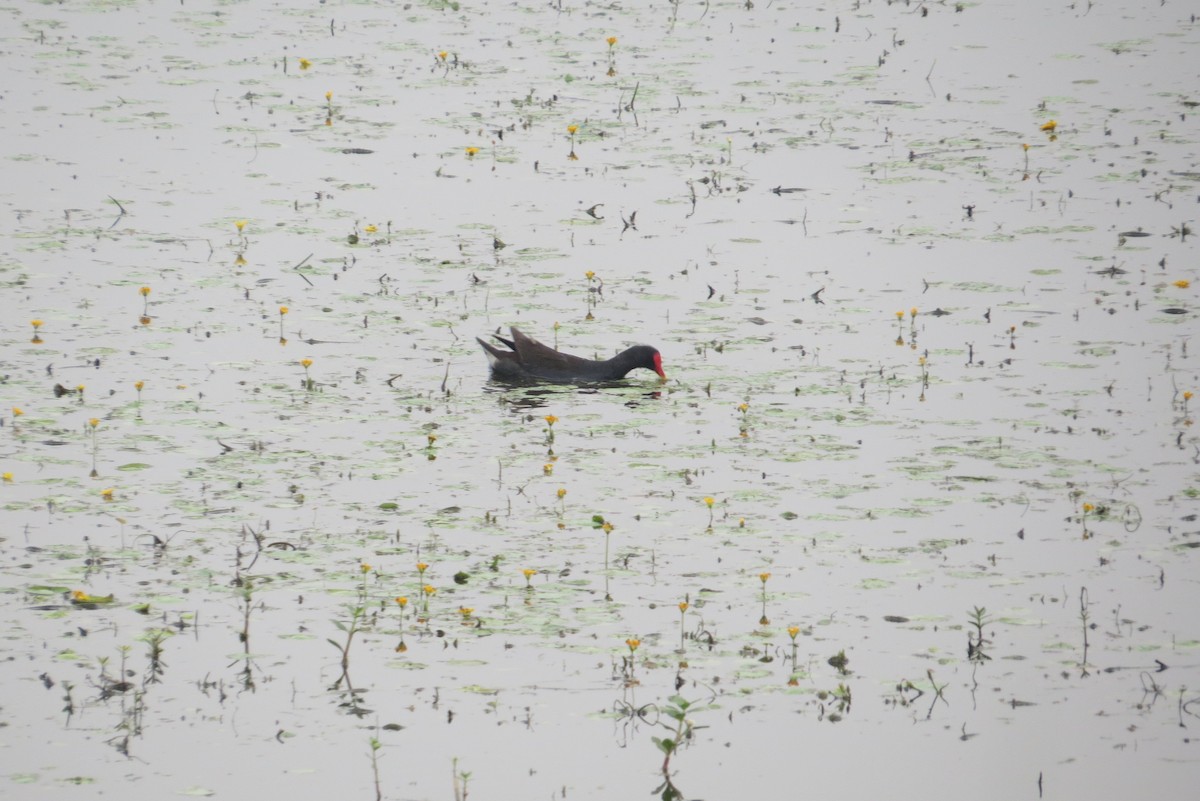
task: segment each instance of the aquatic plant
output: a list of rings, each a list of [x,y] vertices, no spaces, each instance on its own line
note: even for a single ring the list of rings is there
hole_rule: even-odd
[[[767,593],[767,583],[771,576],[770,572],[764,572],[759,574],[759,578],[761,583],[761,591],[762,613],[760,620],[760,625],[768,625],[769,621],[766,615]]]
[[[148,664],[143,686],[147,684],[158,683],[165,672],[166,665],[163,659],[163,643],[174,634],[170,629],[158,628],[147,631],[143,636],[147,646]]]
[[[300,360],[300,363],[304,369],[305,375],[304,384],[306,391],[312,391],[314,387],[314,383],[310,376],[309,369],[313,363],[312,359],[307,357]]]
[[[378,728],[375,735],[369,738],[370,755],[373,779],[376,795],[376,801],[382,801],[383,797],[378,764],[382,744],[378,736]]]
[[[691,741],[697,728],[691,719],[691,715],[714,708],[710,703],[699,707],[696,701],[690,701],[678,695],[669,696],[666,704],[660,708],[661,713],[670,719],[674,724],[659,720],[659,724],[671,732],[671,736],[662,738],[652,737],[651,739],[655,745],[664,755],[661,771],[664,777],[669,777],[671,759],[684,743]]]
[[[635,676],[635,658],[636,652],[641,643],[640,639],[632,637],[625,639],[625,644],[629,651],[628,655],[622,655],[622,674],[626,685],[632,685],[637,683]]]
[[[458,770],[458,759],[456,757],[452,759],[453,787],[453,792],[455,801],[466,801],[468,794],[468,783],[472,773]]]
[[[578,125],[574,124],[567,125],[567,127],[570,143],[570,151],[568,155],[568,160],[578,160],[578,157],[575,152],[575,137],[578,130]]]
[[[987,615],[986,608],[977,606],[970,611],[967,624],[975,628],[974,634],[968,630],[968,660],[974,663],[979,663],[992,659],[985,651],[987,645],[991,644],[990,640],[986,639],[983,634],[983,628],[993,622]]]
[[[684,652],[685,636],[686,613],[690,605],[690,595],[685,595],[685,600],[677,604],[681,614],[680,623],[680,652]]]
[[[332,621],[337,628],[346,634],[345,643],[340,643],[328,637],[327,641],[341,652],[341,661],[342,673],[331,689],[337,689],[344,680],[349,688],[349,654],[354,636],[362,628],[361,624],[366,617],[367,580],[372,568],[370,564],[364,562],[359,565],[361,581],[358,587],[358,595],[357,602],[349,607],[350,619],[348,623],[337,620]]]
[[[98,476],[97,466],[98,446],[98,434],[97,430],[100,423],[99,418],[90,418],[88,422],[90,429],[90,433],[92,441],[92,467],[90,475],[94,478]]]
[[[399,596],[394,599],[400,610],[400,619],[399,623],[400,637],[400,641],[394,650],[400,654],[408,650],[404,640],[404,621],[405,613],[408,602],[407,596]]]
[[[522,570],[526,583],[525,590],[533,590],[531,579],[538,571],[531,568],[526,568]]]

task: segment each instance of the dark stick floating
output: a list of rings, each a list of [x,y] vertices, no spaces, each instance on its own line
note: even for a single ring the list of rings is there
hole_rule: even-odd
[[[523,334],[517,328],[511,327],[511,340],[495,335],[495,339],[506,346],[508,351],[477,338],[487,357],[494,377],[502,379],[537,379],[559,382],[598,382],[622,379],[632,370],[639,368],[650,369],[666,380],[659,350],[647,345],[634,346],[607,360],[597,361],[559,352]]]

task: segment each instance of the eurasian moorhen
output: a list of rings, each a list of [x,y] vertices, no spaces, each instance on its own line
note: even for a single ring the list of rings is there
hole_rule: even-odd
[[[633,369],[642,368],[656,372],[662,379],[666,379],[659,351],[651,346],[640,345],[629,348],[608,360],[598,361],[558,352],[511,327],[511,340],[492,335],[510,350],[504,350],[477,338],[487,357],[494,377],[504,379],[537,379],[560,382],[599,382],[620,379]]]

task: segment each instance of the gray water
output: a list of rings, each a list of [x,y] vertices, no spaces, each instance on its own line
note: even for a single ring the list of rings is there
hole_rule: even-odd
[[[5,656],[0,662],[0,795],[17,798],[196,795],[373,798],[397,799],[819,796],[1016,798],[1181,797],[1195,784],[1198,664],[1196,367],[1190,352],[1197,282],[1197,23],[1181,4],[717,4],[67,3],[16,3],[3,33],[4,216],[0,458]],[[616,386],[512,387],[491,383],[476,338],[512,326],[571,353],[604,358],[636,342],[660,348],[669,380],[639,370]],[[662,782],[669,698],[695,702]]]

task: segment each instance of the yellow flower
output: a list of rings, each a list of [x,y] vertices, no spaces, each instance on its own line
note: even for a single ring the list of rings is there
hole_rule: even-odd
[[[479,147],[469,146],[465,148],[465,152],[468,157],[474,157],[479,151]]]
[[[299,361],[305,369],[309,368],[313,364],[313,360],[310,358],[305,358]]]
[[[745,526],[745,519],[743,518],[739,518],[739,528],[744,528]]]
[[[1057,127],[1057,122],[1052,119],[1040,126],[1040,131],[1051,132],[1055,131]]]
[[[437,55],[440,60],[445,61],[447,57],[448,53],[444,50],[438,52]]]
[[[375,225],[372,224],[365,226],[364,231],[367,233],[376,233],[378,229]]]
[[[88,422],[92,429],[96,429],[101,421],[97,418],[90,418]]]
[[[473,608],[465,607],[460,606],[458,610],[463,617],[466,618],[470,616],[474,610]]]
[[[567,128],[569,134],[573,135],[577,132],[578,128],[577,124],[571,124],[567,126]]]
[[[408,604],[408,598],[405,596],[395,597],[395,601],[402,609]]]
[[[365,574],[371,571],[371,565],[365,563],[361,563],[360,568],[361,572]]]
[[[685,601],[678,604],[679,610],[680,608],[681,613],[685,613],[689,607],[689,603]]]
[[[614,528],[614,527],[610,522],[606,521],[601,527],[606,534],[610,534]]]
[[[149,295],[151,291],[151,288],[147,286],[142,286],[139,291],[142,296],[144,297]]]
[[[613,36],[609,36],[606,40],[610,48],[616,45],[618,41],[617,37]]]
[[[110,502],[113,498],[114,488],[107,488],[100,491],[103,499]]]
[[[73,603],[84,604],[104,604],[111,603],[115,597],[111,594],[107,596],[94,596],[82,591],[76,590],[71,593]]]
[[[625,641],[625,643],[629,648],[632,654],[637,649],[640,644],[640,640],[634,638],[630,638]]]
[[[749,403],[743,402],[737,407],[740,412],[744,414],[748,411]]]
[[[299,65],[301,70],[306,70],[313,65],[311,61],[305,58],[299,58]]]
[[[715,502],[713,497],[710,496],[703,499],[707,507],[711,508]]]
[[[590,281],[594,280],[595,275],[594,271],[588,270],[585,274],[586,278]]]
[[[237,229],[239,233],[242,232],[248,221],[244,220],[238,220],[234,221],[234,224]]]
[[[792,640],[794,641],[800,630],[798,626],[790,626],[787,628],[787,632]]]
[[[279,308],[279,313],[281,316],[285,315],[289,313],[289,308],[285,305],[281,305]]]
[[[759,573],[759,577],[762,583],[764,584],[768,581],[772,574],[768,572]]]
[[[2,474],[0,474],[0,480],[7,483],[11,483],[13,480],[13,474],[10,472],[5,472]]]
[[[557,496],[560,500],[564,498],[568,491],[564,488],[559,488],[557,491]]]
[[[527,580],[534,576],[538,571],[534,569],[529,568],[525,568],[522,572],[524,576]]]
[[[553,426],[558,420],[557,416],[552,415],[548,415],[544,418],[548,425],[549,426]]]
[[[1180,279],[1182,280],[1175,281],[1174,284],[1177,288],[1184,289],[1188,288],[1190,286],[1190,282],[1185,279]]]
[[[1193,397],[1193,393],[1190,391],[1184,391],[1183,396],[1184,400],[1187,401]],[[14,416],[20,413],[19,409],[14,408]]]
[[[1094,511],[1094,506],[1089,503],[1084,503],[1082,506],[1083,513],[1088,513]]]
[[[431,585],[424,585],[422,589],[426,596],[431,596],[435,594],[437,590]]]
[[[1030,147],[1030,145],[1026,143],[1023,143],[1022,146],[1024,151],[1028,151]]]
[[[247,262],[243,255],[240,252],[235,259],[235,266],[246,266]]]
[[[134,384],[136,390],[139,392],[144,388],[144,382],[140,380]]]
[[[35,330],[39,328],[43,325],[43,321],[40,319],[34,319],[30,321],[32,326]]]
[[[14,418],[23,415],[24,413],[22,409],[14,406],[12,409],[12,413]],[[1190,394],[1189,392],[1185,394]]]
[[[898,311],[894,314],[896,314],[897,319],[903,319],[904,315],[904,311]]]
[[[910,316],[914,318],[916,317],[918,313],[918,308],[914,307],[910,309]]]
[[[76,391],[80,393],[84,391],[85,387],[86,386],[82,384],[78,384],[76,387]]]
[[[545,475],[552,475],[554,465],[551,463],[547,463],[543,465],[543,471]]]
[[[325,97],[327,101],[331,101],[333,95],[332,91],[326,91],[325,96]]]
[[[419,562],[416,566],[420,574],[424,575],[423,574],[428,567],[428,563]]]
[[[919,365],[924,366],[926,363],[926,357],[922,356],[918,358],[918,361]]]

